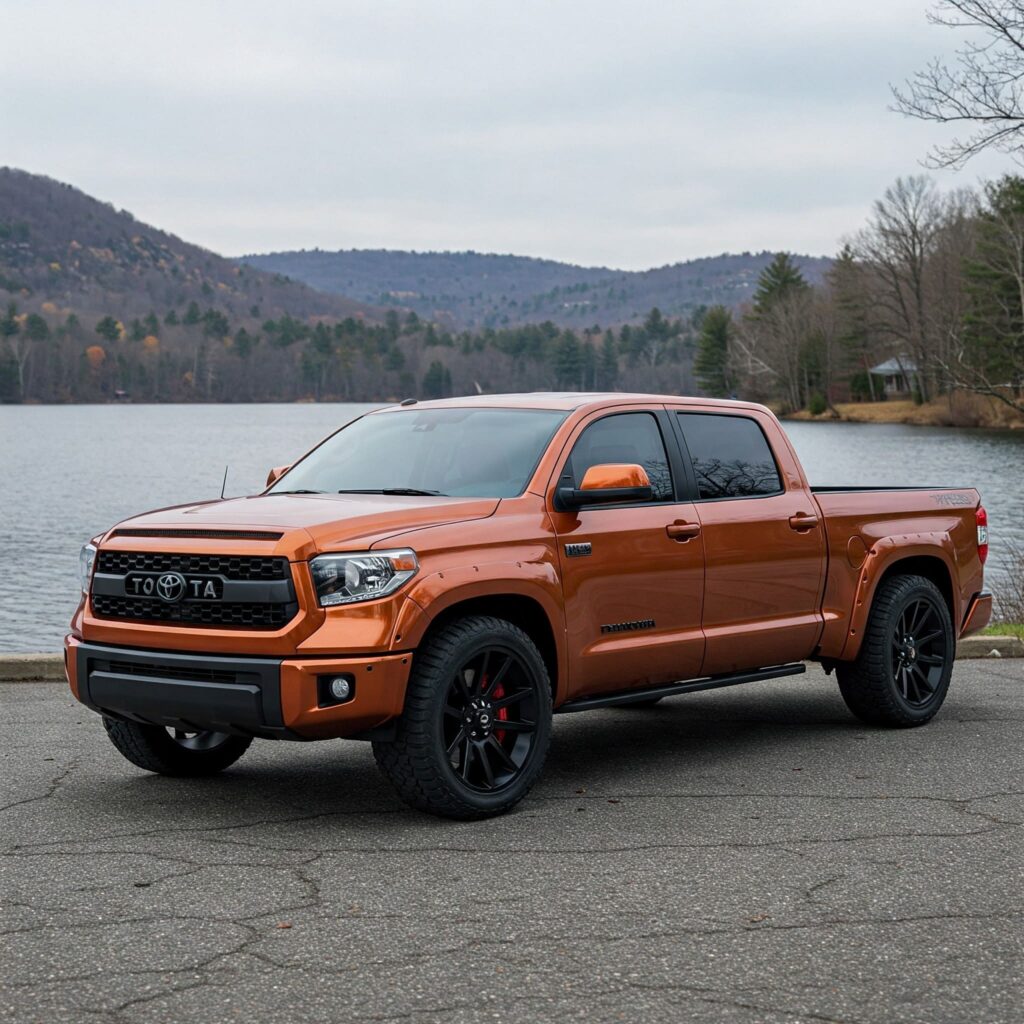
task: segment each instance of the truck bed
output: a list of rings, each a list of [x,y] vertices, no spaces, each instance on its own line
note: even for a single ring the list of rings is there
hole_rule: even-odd
[[[927,487],[811,487],[811,493],[821,512],[825,530],[828,565],[823,603],[823,650],[841,653],[852,638],[857,643],[858,611],[870,607],[871,592],[864,589],[879,580],[889,559],[913,557],[919,560],[919,572],[932,576],[948,596],[955,628],[961,625],[974,597],[982,590],[983,567],[978,554],[975,510],[980,506],[980,494],[972,488]]]

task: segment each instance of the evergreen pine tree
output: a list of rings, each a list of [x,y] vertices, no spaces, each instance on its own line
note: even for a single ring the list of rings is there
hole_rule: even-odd
[[[605,390],[612,390],[617,386],[619,373],[618,360],[618,353],[615,336],[611,330],[607,330],[604,335],[602,343],[599,371],[600,387]]]
[[[583,357],[579,340],[572,331],[565,330],[559,337],[554,350],[554,366],[556,379],[558,388],[574,389],[580,386],[583,367]]]
[[[788,253],[781,252],[776,255],[760,274],[754,297],[754,315],[764,314],[778,300],[791,294],[806,291],[809,287],[799,268],[792,260]]]
[[[451,382],[450,374],[444,364],[437,360],[433,360],[424,375],[421,388],[422,394],[427,398],[438,398],[445,397],[450,388]]]
[[[717,305],[707,310],[701,323],[694,366],[694,373],[701,388],[707,395],[714,397],[727,397],[732,391],[728,370],[729,344],[732,331],[732,314],[723,306]]]

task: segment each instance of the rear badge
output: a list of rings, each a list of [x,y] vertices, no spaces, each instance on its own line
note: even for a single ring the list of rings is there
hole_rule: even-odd
[[[565,552],[567,557],[578,557],[589,556],[592,552],[592,546],[590,542],[580,542],[576,543],[565,543]]]

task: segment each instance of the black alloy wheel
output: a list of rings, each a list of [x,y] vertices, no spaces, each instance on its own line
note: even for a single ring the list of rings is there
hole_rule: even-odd
[[[504,646],[487,646],[453,674],[449,687],[444,708],[444,743],[452,768],[467,786],[480,792],[496,792],[512,783],[528,760],[536,739],[538,704],[537,694],[524,665],[515,652]]]
[[[527,794],[543,768],[551,736],[552,692],[546,664],[532,638],[517,625],[494,616],[476,615],[453,621],[427,638],[416,652],[406,694],[405,707],[392,739],[373,741],[375,760],[405,803],[429,813],[465,820],[478,819],[506,812]]]
[[[899,616],[892,637],[892,669],[894,679],[905,701],[912,707],[923,708],[933,699],[941,683],[944,670],[949,654],[947,637],[939,609],[930,596],[924,596],[910,602]]]
[[[849,709],[860,719],[871,724],[895,727],[907,727],[926,724],[941,707],[949,687],[955,655],[955,634],[946,600],[934,582],[927,578],[910,574],[891,576],[878,585],[857,657],[853,662],[840,662],[835,669],[842,696]]]

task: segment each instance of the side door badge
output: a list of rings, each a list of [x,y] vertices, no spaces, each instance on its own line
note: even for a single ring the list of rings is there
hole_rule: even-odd
[[[571,558],[576,557],[582,557],[591,555],[592,551],[592,546],[590,542],[578,542],[574,543],[565,543],[565,552],[566,556]]]

